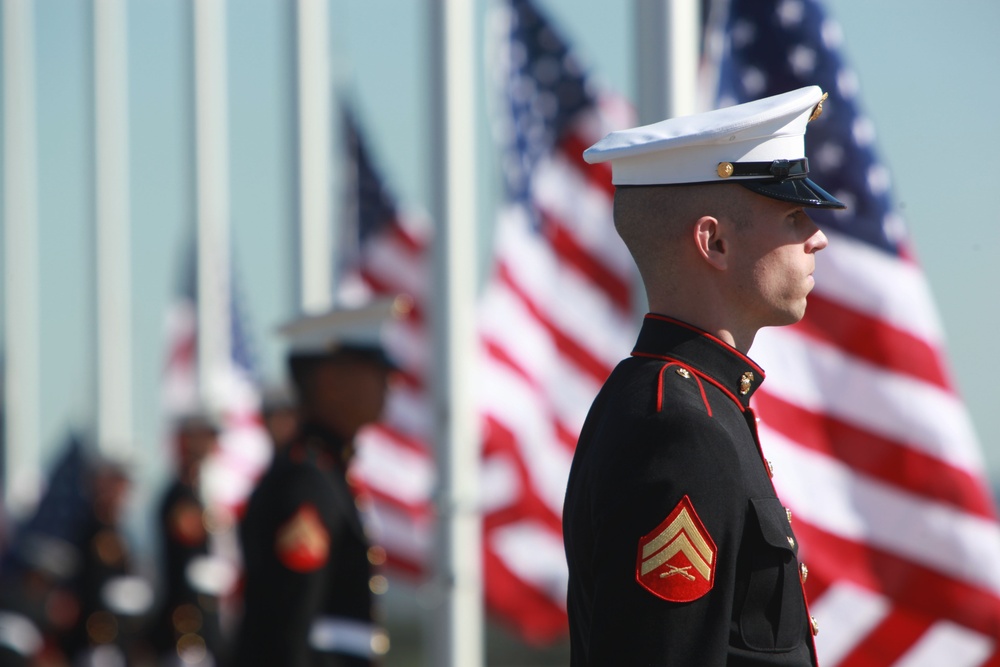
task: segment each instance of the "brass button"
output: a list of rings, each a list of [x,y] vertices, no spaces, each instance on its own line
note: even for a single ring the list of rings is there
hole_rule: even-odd
[[[793,537],[789,536],[787,538],[790,547],[793,549],[795,548],[795,541]]]
[[[785,509],[786,513],[786,517],[790,525],[792,522],[792,513],[790,509],[786,507]]]
[[[817,636],[819,633],[819,625],[817,620],[814,616],[810,616],[810,625],[813,636]]]
[[[388,591],[389,585],[388,579],[382,575],[375,575],[369,579],[369,588],[372,593],[376,595],[380,595],[384,594]]]
[[[720,178],[728,178],[732,176],[734,172],[734,166],[729,162],[720,162],[717,168],[717,173]]]
[[[690,372],[686,369],[682,367],[678,367],[676,370],[677,375],[688,380],[691,376]]]
[[[773,478],[774,474],[774,467],[771,461],[770,460],[766,460],[766,464],[768,472],[769,478]]]
[[[369,563],[376,566],[380,566],[386,563],[387,557],[387,553],[383,547],[376,545],[368,548],[367,556]]]
[[[803,585],[806,581],[809,573],[808,568],[805,563],[800,563],[799,569],[800,571],[800,580]]]

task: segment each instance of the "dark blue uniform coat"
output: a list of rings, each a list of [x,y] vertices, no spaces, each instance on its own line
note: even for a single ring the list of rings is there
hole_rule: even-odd
[[[346,475],[346,466],[342,456],[345,444],[333,435],[316,428],[308,428],[277,457],[252,495],[240,528],[245,567],[245,613],[232,665],[242,667],[307,667],[362,666],[371,664],[370,656],[361,655],[358,637],[372,627],[372,594],[368,585],[373,571],[368,556],[369,545]],[[367,645],[369,639],[362,637],[361,644]]]
[[[704,667],[781,665],[809,667],[816,664],[811,627],[800,580],[807,572],[800,567],[789,515],[774,493],[768,465],[761,455],[750,398],[765,376],[762,370],[732,347],[698,329],[660,315],[647,315],[631,358],[620,363],[597,396],[583,428],[573,462],[564,508],[564,532],[569,571],[568,609],[573,667],[624,665]]]

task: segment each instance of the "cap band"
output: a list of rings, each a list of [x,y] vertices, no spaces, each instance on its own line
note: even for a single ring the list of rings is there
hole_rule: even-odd
[[[805,178],[809,172],[807,158],[790,160],[784,159],[778,159],[768,162],[723,162],[718,165],[717,173],[722,178],[747,178],[751,177],[776,179],[780,181],[790,178]]]

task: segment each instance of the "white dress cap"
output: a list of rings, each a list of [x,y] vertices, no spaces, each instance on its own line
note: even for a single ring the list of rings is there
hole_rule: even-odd
[[[820,114],[825,96],[819,86],[811,86],[782,94],[738,105],[689,116],[679,117],[640,127],[613,132],[586,150],[582,156],[590,164],[611,161],[614,185],[659,185],[732,181],[742,182],[800,180],[814,186],[807,178],[808,164],[805,158],[804,136],[808,122]],[[807,205],[839,208],[844,205],[817,187],[820,196],[809,188]],[[797,189],[801,192],[806,183],[799,183]]]
[[[290,342],[290,356],[322,356],[346,349],[380,349],[383,327],[388,321],[405,316],[413,306],[409,297],[401,296],[381,298],[358,308],[336,308],[320,314],[302,316],[278,328],[278,333]]]

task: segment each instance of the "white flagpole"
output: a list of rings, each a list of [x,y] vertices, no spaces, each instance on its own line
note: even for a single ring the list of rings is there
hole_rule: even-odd
[[[226,40],[226,0],[197,0],[194,5],[197,196],[198,248],[198,332],[199,382],[201,398],[210,409],[221,409],[224,387],[220,384],[227,379],[230,362],[229,259],[229,190]]]
[[[330,22],[329,0],[298,0],[296,18],[298,126],[298,158],[300,230],[300,304],[304,312],[320,312],[330,308],[334,301],[336,276],[337,236],[334,226],[334,191],[342,192],[340,173],[341,136],[338,110],[332,101],[335,93],[331,73]]]
[[[106,456],[127,457],[133,449],[132,410],[131,275],[128,151],[127,23],[124,0],[93,0],[95,115],[96,189],[98,386],[98,446]]]
[[[647,124],[673,117],[691,114],[697,112],[697,82],[699,58],[699,44],[702,33],[698,0],[636,0],[637,66],[637,104],[640,124]]]
[[[4,213],[5,351],[4,417],[5,421],[4,501],[7,512],[17,519],[31,509],[37,499],[40,480],[40,452],[39,309],[39,266],[37,181],[37,141],[35,107],[34,26],[34,2],[30,0],[3,0],[3,8],[4,154],[3,158],[4,184],[3,201]]]
[[[436,559],[436,584],[443,595],[434,664],[446,667],[477,667],[483,664],[482,528],[478,498],[480,450],[471,374],[475,365],[475,288],[477,280],[475,231],[477,224],[476,194],[475,65],[478,61],[474,44],[475,26],[474,3],[464,0],[436,0],[431,4],[432,128],[433,217],[437,224],[434,242],[433,334],[436,370],[434,392],[440,486],[437,494],[439,555]]]

